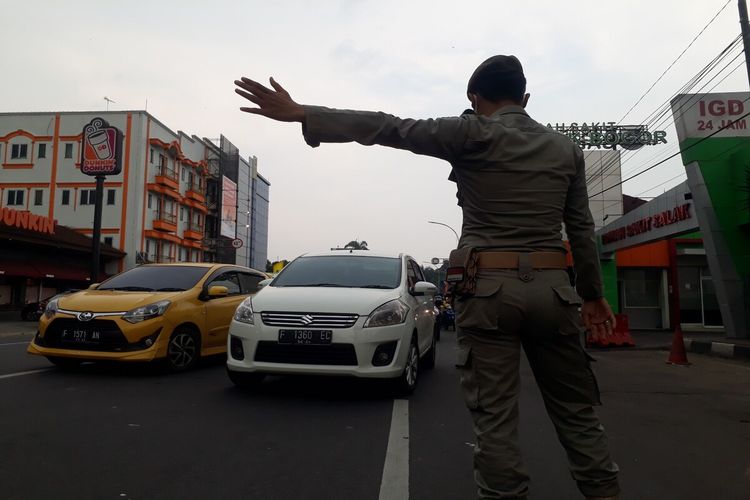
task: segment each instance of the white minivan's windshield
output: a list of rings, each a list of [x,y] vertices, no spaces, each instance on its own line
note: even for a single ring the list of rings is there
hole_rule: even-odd
[[[102,283],[97,289],[102,290],[137,291],[182,291],[194,287],[197,283],[208,271],[210,267],[190,266],[141,266],[129,270],[117,275]]]
[[[335,256],[319,256],[301,257],[288,264],[272,283],[273,287],[302,287],[306,286],[327,287],[374,288],[393,289],[398,288],[401,278],[401,262],[400,258],[356,256]]]

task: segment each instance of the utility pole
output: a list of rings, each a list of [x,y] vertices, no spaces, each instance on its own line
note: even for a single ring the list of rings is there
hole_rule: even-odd
[[[740,19],[741,31],[743,39],[746,67],[748,75],[748,80],[750,84],[750,58],[748,58],[748,54],[750,54],[750,22],[748,18],[748,12],[746,0],[738,0],[738,4]]]

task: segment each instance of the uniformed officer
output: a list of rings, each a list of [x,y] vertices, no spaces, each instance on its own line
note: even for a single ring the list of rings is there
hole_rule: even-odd
[[[366,145],[381,144],[447,160],[454,167],[451,176],[456,182],[463,219],[461,239],[450,260],[451,274],[457,277],[455,304],[458,346],[458,363],[464,396],[474,422],[476,440],[474,467],[479,499],[525,499],[528,494],[528,476],[521,459],[517,433],[520,349],[522,345],[559,438],[568,455],[571,474],[587,499],[616,499],[619,493],[617,465],[610,458],[606,435],[592,406],[600,404],[598,386],[580,341],[581,321],[596,336],[611,334],[615,319],[603,295],[593,221],[588,205],[583,153],[572,141],[531,119],[524,109],[529,97],[522,67],[517,57],[497,55],[483,62],[469,79],[467,94],[474,112],[455,117],[423,120],[402,119],[380,112],[342,110],[297,104],[272,77],[270,89],[246,77],[236,81],[236,92],[258,106],[240,109],[281,121],[301,122],[305,141],[314,148],[324,142],[356,142]],[[561,232],[564,221],[574,260],[577,292],[570,284]]]

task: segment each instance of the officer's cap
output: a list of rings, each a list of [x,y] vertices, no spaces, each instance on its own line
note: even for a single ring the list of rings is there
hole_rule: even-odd
[[[479,94],[486,99],[496,101],[506,97],[519,100],[523,97],[526,87],[526,79],[524,75],[522,66],[518,58],[512,55],[496,55],[486,60],[477,67],[468,82],[467,93]]]

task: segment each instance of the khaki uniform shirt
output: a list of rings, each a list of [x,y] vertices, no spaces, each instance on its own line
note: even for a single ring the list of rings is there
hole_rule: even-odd
[[[560,230],[564,221],[575,264],[578,293],[586,300],[602,297],[602,282],[592,216],[589,209],[583,152],[570,139],[540,124],[531,118],[521,106],[507,106],[488,117],[470,114],[454,117],[420,120],[402,119],[384,113],[333,109],[315,106],[305,106],[306,118],[303,131],[306,142],[315,148],[322,142],[356,142],[366,145],[380,144],[450,161],[457,184],[459,204],[463,211],[463,224],[459,247],[474,247],[478,249],[525,252],[534,251],[566,251]]]

